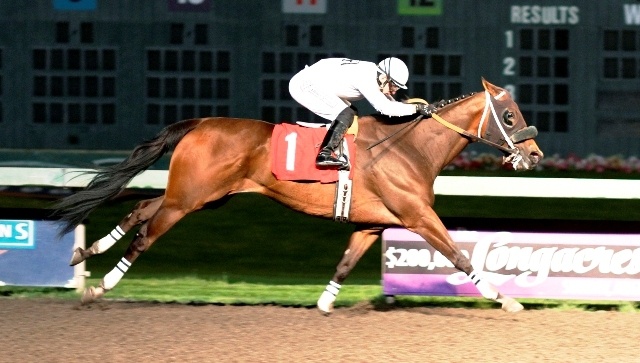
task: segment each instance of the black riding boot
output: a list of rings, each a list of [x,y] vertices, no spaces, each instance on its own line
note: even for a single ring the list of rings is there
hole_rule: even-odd
[[[316,165],[325,167],[328,166],[336,166],[345,167],[349,165],[345,162],[340,160],[336,157],[335,152],[342,140],[346,132],[353,122],[355,112],[350,108],[348,107],[342,111],[332,123],[320,147],[320,151],[316,158]]]

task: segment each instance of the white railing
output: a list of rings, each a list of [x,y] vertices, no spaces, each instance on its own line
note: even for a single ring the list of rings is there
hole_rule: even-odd
[[[547,178],[521,177],[485,177],[463,176],[440,176],[435,181],[434,190],[437,195],[466,196],[532,197],[575,198],[628,199],[640,199],[640,180],[612,179]],[[84,187],[93,176],[82,173],[90,169],[58,168],[36,168],[0,167],[0,186],[22,186],[31,185],[61,187]],[[167,182],[168,170],[148,170],[135,177],[127,188],[165,189]]]

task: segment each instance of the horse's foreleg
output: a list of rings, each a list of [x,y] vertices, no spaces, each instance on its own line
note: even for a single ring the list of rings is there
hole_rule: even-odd
[[[382,229],[358,229],[351,235],[347,248],[341,260],[337,266],[336,272],[317,302],[318,309],[323,313],[328,314],[332,312],[334,303],[340,290],[342,284],[352,270],[360,259],[376,240],[382,232]]]
[[[163,196],[138,202],[131,213],[130,213],[108,234],[92,244],[90,248],[86,249],[79,247],[75,249],[69,265],[74,266],[92,256],[103,253],[109,249],[128,232],[135,226],[146,222],[158,209],[164,197]]]
[[[420,226],[409,229],[419,234],[432,246],[452,263],[457,269],[466,273],[474,284],[483,297],[501,303],[502,309],[508,312],[517,312],[523,309],[523,306],[515,300],[502,294],[484,278],[481,270],[475,270],[470,261],[461,251],[451,238],[446,228],[434,211],[430,208],[426,215],[423,214]]]
[[[129,246],[123,257],[111,271],[105,275],[97,287],[90,287],[85,290],[81,300],[82,304],[88,304],[102,297],[108,291],[114,288],[119,282],[137,258],[144,252],[149,249],[156,240],[167,231],[187,213],[179,209],[160,208],[148,222],[144,223]]]

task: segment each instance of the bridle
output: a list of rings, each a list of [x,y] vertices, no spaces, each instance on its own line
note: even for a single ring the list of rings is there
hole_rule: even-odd
[[[538,133],[535,126],[526,126],[508,135],[499,119],[489,92],[485,90],[485,105],[481,119],[478,126],[477,136],[445,120],[440,116],[435,113],[436,109],[430,116],[439,123],[469,139],[473,142],[480,142],[486,144],[503,152],[506,156],[505,163],[511,163],[514,167],[523,159],[520,150],[514,145],[526,140],[535,138]],[[498,130],[498,137],[493,139],[491,132],[488,138],[482,138],[482,129],[488,117],[490,111],[494,123],[487,124],[487,128],[492,127]],[[416,124],[425,117],[421,115],[399,130],[368,147],[367,150],[387,140],[408,127]],[[405,101],[415,103],[419,102],[428,104],[425,100],[419,99],[412,99]],[[506,93],[503,91],[494,98],[498,100]],[[503,146],[506,142],[507,146]]]

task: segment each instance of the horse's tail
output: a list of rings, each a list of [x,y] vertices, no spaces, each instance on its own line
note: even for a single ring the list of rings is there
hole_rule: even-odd
[[[104,202],[120,193],[134,177],[151,166],[166,153],[174,149],[181,139],[201,123],[204,119],[191,119],[181,121],[166,127],[153,138],[137,146],[125,160],[118,164],[91,173],[96,174],[84,189],[76,193],[62,199],[55,204],[53,215],[65,223],[60,231],[61,235],[70,232],[79,224],[97,207]]]

